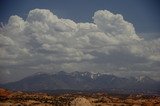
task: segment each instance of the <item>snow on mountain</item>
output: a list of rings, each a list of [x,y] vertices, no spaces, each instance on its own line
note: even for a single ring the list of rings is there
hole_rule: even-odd
[[[137,78],[132,77],[130,78],[125,78],[119,77],[109,74],[103,73],[83,72],[79,72],[77,71],[69,73],[62,71],[59,72],[55,74],[53,74],[41,73],[41,72],[25,78],[19,81],[14,82],[1,85],[3,87],[13,90],[21,90],[30,91],[49,90],[65,89],[74,90],[105,90],[109,91],[113,90],[122,91],[128,92],[127,91],[139,92],[146,91],[146,92],[151,91],[157,92],[160,88],[160,82],[154,80],[146,76],[141,76]]]

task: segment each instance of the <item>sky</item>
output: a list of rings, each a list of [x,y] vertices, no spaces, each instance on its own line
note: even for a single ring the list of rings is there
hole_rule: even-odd
[[[0,83],[15,81],[37,72],[45,72],[54,73],[60,71],[68,71],[66,72],[80,71],[99,72],[117,75],[127,77],[134,76],[136,77],[144,75],[148,76],[159,81],[160,69],[160,13],[159,0],[93,0],[21,0],[0,0],[0,20],[1,24],[0,33]]]

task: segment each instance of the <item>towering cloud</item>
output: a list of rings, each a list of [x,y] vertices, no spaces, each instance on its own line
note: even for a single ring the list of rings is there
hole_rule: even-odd
[[[0,60],[1,72],[7,72],[11,71],[11,74],[15,72],[17,73],[24,71],[23,73],[30,73],[36,70],[45,71],[65,70],[76,71],[93,71],[112,72],[116,74],[121,74],[122,72],[129,73],[133,73],[133,70],[137,72],[134,73],[149,74],[152,76],[156,77],[156,75],[151,74],[153,70],[156,73],[160,73],[158,70],[160,61],[160,39],[145,40],[137,35],[134,28],[132,24],[124,20],[122,15],[118,14],[114,14],[106,10],[100,10],[96,12],[93,17],[94,23],[76,23],[69,19],[65,19],[59,18],[50,11],[45,9],[35,9],[30,11],[27,18],[23,19],[20,17],[15,15],[10,17],[6,25],[0,29]],[[150,71],[147,70],[150,69]]]
[[[122,15],[118,14],[116,14],[116,15],[106,10],[100,10],[96,12],[95,13],[93,19],[94,19],[94,23],[98,26],[98,28],[106,34],[111,34],[113,36],[122,36],[123,38],[127,37],[125,38],[132,39],[138,39],[140,38],[136,35],[135,30],[132,24],[128,22],[127,22],[124,20]]]

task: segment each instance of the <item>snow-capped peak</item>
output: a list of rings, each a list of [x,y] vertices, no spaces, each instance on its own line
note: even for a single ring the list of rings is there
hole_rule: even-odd
[[[152,79],[150,77],[146,76],[140,76],[136,78],[138,80],[136,81],[143,82],[152,81]]]

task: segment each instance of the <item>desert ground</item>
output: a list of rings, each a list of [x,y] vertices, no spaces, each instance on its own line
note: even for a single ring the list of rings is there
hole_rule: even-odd
[[[160,96],[152,96],[141,94],[132,94],[128,95],[118,94],[110,94],[101,92],[93,93],[81,93],[83,92],[71,93],[55,94],[42,93],[30,92],[12,91],[11,91],[4,89],[1,88],[0,91],[0,106],[160,106]]]

